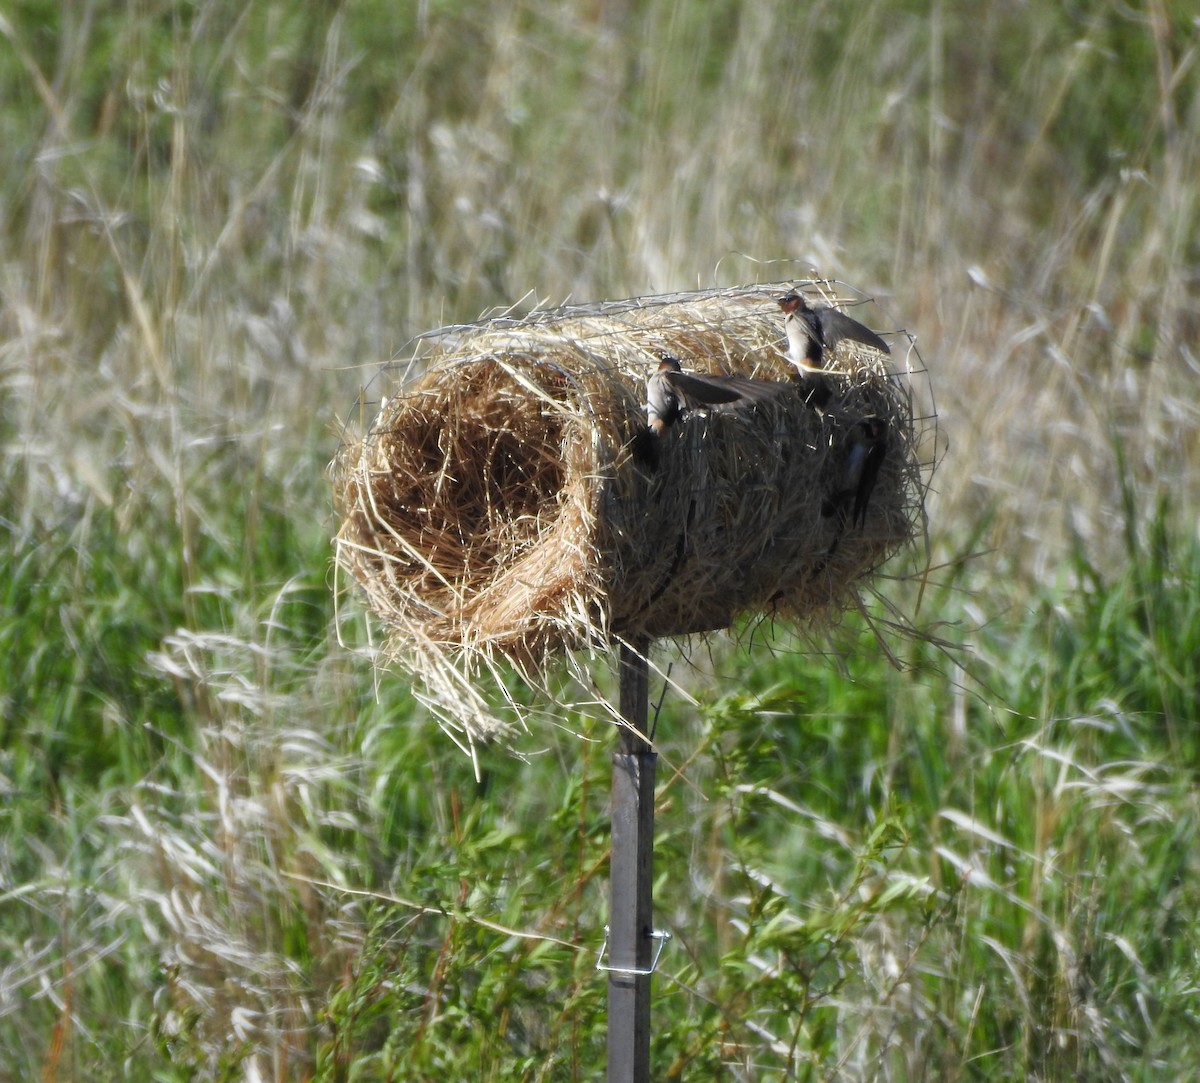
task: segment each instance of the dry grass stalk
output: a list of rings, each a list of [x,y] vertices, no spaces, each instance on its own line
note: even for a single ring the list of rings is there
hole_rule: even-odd
[[[341,525],[336,538],[338,565],[351,573],[390,632],[389,651],[405,656],[447,702],[459,700],[470,682],[445,679],[463,659],[507,659],[534,678],[562,650],[608,646],[612,639],[674,636],[726,627],[740,614],[768,612],[802,622],[820,621],[856,602],[858,588],[887,558],[923,531],[923,484],[910,382],[887,357],[846,342],[826,365],[834,395],[823,412],[806,403],[783,354],[777,298],[790,284],[707,291],[496,320],[446,333],[420,357],[424,371],[383,404],[365,436],[343,448],[332,468]],[[644,425],[645,381],[663,350],[680,358],[686,370],[749,376],[776,382],[763,401],[692,414],[664,434],[655,467],[632,454],[633,440]],[[842,468],[845,436],[857,420],[872,414],[888,423],[888,451],[862,527],[821,512]]]

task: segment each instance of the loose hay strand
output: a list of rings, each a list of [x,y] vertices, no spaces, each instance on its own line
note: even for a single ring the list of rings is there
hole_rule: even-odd
[[[340,525],[336,540],[336,562],[353,577],[390,633],[386,651],[435,689],[429,700],[472,741],[497,729],[487,705],[468,687],[473,675],[507,661],[534,682],[563,651],[605,649],[618,636],[632,641],[725,628],[742,613],[768,613],[811,626],[853,605],[874,570],[904,545],[925,534],[924,497],[930,471],[918,457],[928,423],[913,413],[911,346],[902,373],[875,350],[845,342],[823,373],[835,393],[825,411],[806,404],[784,355],[776,298],[793,283],[666,296],[502,318],[418,339],[410,367],[424,369],[385,401],[362,439],[344,445],[331,467]],[[633,439],[644,427],[645,380],[664,351],[680,358],[686,370],[771,381],[754,404],[692,413],[663,435],[653,467],[632,454]],[[821,512],[840,467],[847,432],[867,415],[886,420],[889,446],[862,528]]]

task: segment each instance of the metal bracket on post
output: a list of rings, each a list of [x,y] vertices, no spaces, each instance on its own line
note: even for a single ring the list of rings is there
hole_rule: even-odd
[[[672,934],[664,930],[654,930],[648,934],[650,938],[658,942],[652,961],[647,969],[625,968],[605,964],[603,960],[608,947],[610,929],[607,924],[604,928],[604,939],[597,957],[596,969],[600,971],[628,975],[651,975],[656,972],[666,942],[672,938]]]

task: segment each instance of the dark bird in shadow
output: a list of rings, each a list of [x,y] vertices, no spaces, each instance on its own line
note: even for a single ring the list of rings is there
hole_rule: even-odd
[[[865,522],[868,505],[887,451],[887,422],[879,417],[871,416],[856,420],[847,434],[836,488],[822,504],[822,514],[827,517],[837,516],[843,525],[848,521],[861,528]]]

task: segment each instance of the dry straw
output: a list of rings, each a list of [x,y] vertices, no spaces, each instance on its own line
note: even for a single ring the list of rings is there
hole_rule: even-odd
[[[388,650],[415,670],[441,708],[471,739],[488,733],[490,713],[471,683],[477,665],[506,659],[535,680],[562,651],[725,628],[741,614],[769,614],[812,625],[858,602],[858,590],[889,556],[924,533],[921,418],[915,419],[909,361],[845,341],[826,365],[832,395],[823,410],[808,404],[785,356],[778,299],[790,283],[672,295],[497,319],[421,337],[411,353],[413,375],[386,400],[362,438],[344,445],[332,468],[340,525],[336,540],[337,564],[352,575],[389,631]],[[645,426],[645,381],[666,351],[693,372],[742,375],[772,382],[758,401],[692,413],[659,438],[655,463],[633,451]],[[868,415],[888,422],[888,451],[862,525],[828,513],[827,501],[842,472],[848,431]],[[800,283],[814,300],[835,301],[827,283]]]

